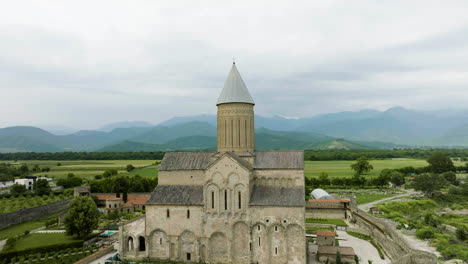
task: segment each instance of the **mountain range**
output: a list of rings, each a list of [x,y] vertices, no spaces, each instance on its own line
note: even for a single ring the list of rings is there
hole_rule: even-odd
[[[431,111],[419,111],[396,107],[385,111],[367,110],[326,114],[308,118],[292,119],[277,116],[271,117],[255,116],[257,149],[365,149],[431,146],[440,147],[468,147],[468,111],[445,110]],[[141,121],[122,122],[105,125],[95,130],[84,130],[64,135],[57,135],[36,127],[28,126],[9,127],[0,129],[0,152],[19,152],[23,151],[42,152],[77,151],[145,151],[196,150],[214,150],[216,146],[216,115],[197,115],[196,116],[176,117],[156,125]]]

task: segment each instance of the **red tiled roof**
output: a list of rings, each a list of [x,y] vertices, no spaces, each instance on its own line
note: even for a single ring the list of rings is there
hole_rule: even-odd
[[[326,202],[335,203],[342,202],[347,203],[350,201],[348,200],[329,199],[309,199],[310,202]]]
[[[318,236],[324,236],[335,237],[336,235],[336,233],[335,232],[325,231],[317,231],[316,234]]]
[[[152,196],[148,193],[132,193],[127,195],[127,203],[126,203],[121,207],[125,208],[129,207],[133,207],[137,205],[144,205],[148,199]],[[120,198],[116,197],[116,195],[112,193],[102,193],[100,194],[95,194],[98,200],[105,201],[122,201],[123,195],[122,193]]]

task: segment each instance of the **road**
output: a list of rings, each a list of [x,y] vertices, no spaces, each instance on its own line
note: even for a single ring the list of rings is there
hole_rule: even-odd
[[[419,193],[413,190],[405,190],[404,189],[405,193],[390,197],[379,200],[364,204],[358,205],[358,208],[366,212],[368,212],[370,208],[382,202],[383,202],[407,196],[411,196],[411,195]]]

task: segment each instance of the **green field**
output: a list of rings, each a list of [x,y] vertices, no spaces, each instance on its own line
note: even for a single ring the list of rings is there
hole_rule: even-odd
[[[304,171],[306,177],[318,177],[321,172],[327,172],[330,178],[335,177],[352,177],[354,173],[349,166],[356,161],[350,161],[336,160],[334,161],[305,161],[305,173]],[[372,166],[373,164],[374,169],[369,173],[363,176],[370,177],[374,177],[378,176],[383,169],[395,169],[410,166],[417,167],[421,167],[428,166],[428,164],[425,160],[421,159],[411,159],[398,158],[394,159],[374,160],[369,161]],[[460,166],[465,164],[464,162],[454,161],[455,166]]]
[[[26,163],[31,169],[34,165],[38,165],[40,168],[49,167],[51,171],[47,172],[34,173],[34,176],[45,176],[59,178],[66,177],[68,173],[73,173],[78,176],[88,180],[93,179],[95,175],[101,175],[105,170],[112,169],[116,169],[119,173],[127,173],[126,166],[130,164],[137,168],[132,173],[132,175],[139,174],[142,176],[158,176],[151,173],[157,170],[148,169],[144,167],[154,164],[155,160],[109,160],[63,161],[51,161],[28,160],[26,161],[18,161],[12,164],[18,164]],[[57,166],[60,162],[61,166]],[[155,164],[151,167],[155,168]]]
[[[6,239],[12,237],[22,234],[26,231],[31,231],[40,227],[45,226],[46,221],[47,221],[53,218],[55,218],[62,212],[58,212],[45,217],[40,218],[36,220],[19,224],[13,225],[6,228],[0,230],[0,240]]]
[[[14,211],[21,209],[29,208],[39,206],[58,201],[71,197],[63,194],[55,195],[52,192],[50,195],[36,196],[30,196],[30,195],[8,198],[0,198],[0,214],[6,213]]]
[[[68,236],[64,233],[32,233],[34,234],[29,234],[22,238],[17,241],[15,249],[19,250],[36,247],[47,246],[51,245],[62,244],[70,242],[80,241],[70,236]]]

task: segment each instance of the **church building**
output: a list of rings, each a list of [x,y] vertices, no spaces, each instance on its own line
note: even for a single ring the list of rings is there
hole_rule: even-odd
[[[303,151],[255,151],[254,102],[236,67],[234,62],[217,102],[217,152],[167,152],[159,167],[159,183],[146,203],[146,214],[120,225],[120,255],[122,259],[149,260],[168,260],[190,262],[223,263],[306,263],[304,176],[304,162]]]

